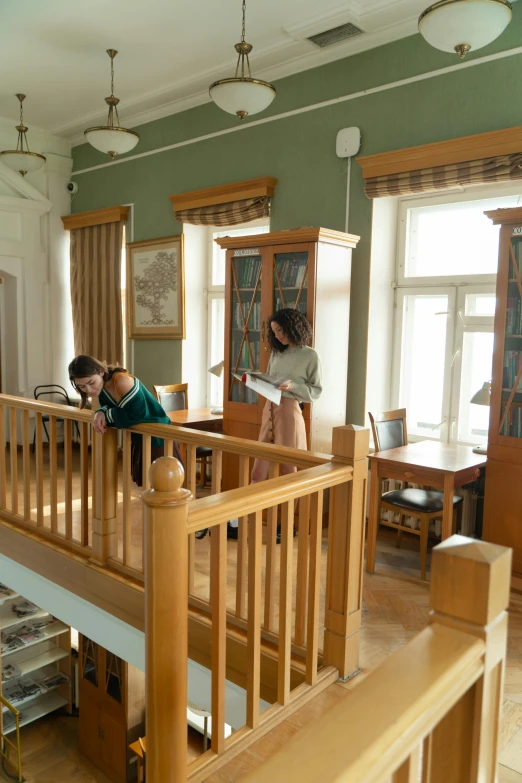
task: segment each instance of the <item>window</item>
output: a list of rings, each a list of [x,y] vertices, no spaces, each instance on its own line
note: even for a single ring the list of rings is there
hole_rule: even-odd
[[[263,219],[229,229],[210,227],[209,232],[208,309],[209,316],[208,367],[214,366],[224,359],[225,301],[225,287],[226,251],[220,248],[214,240],[219,237],[226,236],[246,236],[256,234],[266,233],[270,230],[265,218]],[[223,407],[223,378],[208,373],[208,403],[210,407]]]
[[[393,404],[407,409],[409,435],[469,444],[483,443],[488,433],[489,408],[469,403],[471,398],[491,376],[499,229],[483,214],[485,210],[516,206],[521,196],[516,192],[520,185],[496,186],[497,197],[483,188],[460,193],[401,200],[399,207],[399,236],[395,299],[396,312],[393,371]]]

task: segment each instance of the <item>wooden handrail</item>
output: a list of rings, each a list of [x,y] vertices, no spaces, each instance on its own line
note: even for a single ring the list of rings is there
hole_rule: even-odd
[[[509,600],[511,551],[506,548],[453,535],[433,550],[431,604],[431,625],[374,671],[344,700],[306,730],[297,735],[265,764],[244,779],[244,783],[285,783],[290,779],[308,783],[337,783],[342,780],[352,783],[384,783],[388,781],[418,781],[422,762],[422,780],[432,783],[492,783],[496,778],[498,730],[507,637],[507,607]]]
[[[306,469],[297,473],[285,475],[256,484],[201,498],[192,502],[189,509],[187,528],[190,534],[204,527],[213,527],[245,513],[252,514],[278,504],[283,504],[318,491],[350,481],[353,475],[353,467],[331,463]]]

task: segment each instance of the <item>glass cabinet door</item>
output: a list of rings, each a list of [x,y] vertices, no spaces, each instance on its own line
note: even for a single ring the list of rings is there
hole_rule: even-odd
[[[82,636],[82,650],[81,673],[82,677],[96,687],[98,687],[98,673],[99,649],[97,644],[85,636]]]
[[[232,257],[231,282],[230,347],[230,372],[240,375],[246,370],[259,369],[260,355],[262,272],[262,255]],[[230,401],[256,405],[259,396],[239,380],[231,375],[229,391]]]
[[[106,651],[105,680],[106,688],[106,693],[119,703],[122,703],[122,661],[119,657],[107,650]]]
[[[273,287],[274,295],[273,310],[276,311],[283,308],[291,308],[298,309],[306,316],[308,305],[308,277],[309,255],[307,251],[286,252],[275,253],[273,257]]]
[[[522,438],[522,303],[522,236],[513,236],[509,248],[510,257],[506,309],[506,321],[503,358],[502,392],[499,431],[502,436]]]

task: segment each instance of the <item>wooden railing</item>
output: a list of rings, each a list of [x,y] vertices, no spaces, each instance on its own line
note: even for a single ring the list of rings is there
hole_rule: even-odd
[[[368,430],[356,427],[337,427],[333,432],[333,457],[166,425],[141,425],[132,429],[143,438],[144,507],[130,481],[131,431],[123,431],[121,456],[118,450],[118,433],[112,429],[102,436],[92,431],[90,412],[0,394],[0,519],[92,563],[94,568],[144,584],[147,661],[147,773],[149,780],[201,780],[339,677],[346,679],[358,671],[367,470]],[[186,675],[188,626],[194,631],[194,620],[204,637],[196,659],[212,671],[212,748],[186,770]],[[225,693],[227,677],[246,690],[246,723],[225,740]],[[212,494],[196,499],[196,445],[212,447]],[[150,471],[151,437],[163,437],[167,454],[174,439],[186,448],[187,479],[173,458],[158,459]],[[239,488],[221,493],[221,467],[224,452],[239,457]],[[259,456],[271,463],[269,480],[249,487],[249,460]],[[226,547],[227,520],[239,517],[238,546]],[[280,463],[296,464],[297,474],[278,475]],[[30,413],[36,426],[35,454],[31,449]],[[49,445],[43,441],[43,416],[48,417]],[[210,527],[211,536],[196,542],[195,533]],[[322,541],[323,520],[328,524],[328,547]],[[72,445],[73,426],[80,428],[79,444]],[[299,530],[294,544],[293,530],[296,505]],[[281,545],[275,545],[279,514]],[[8,434],[9,452],[3,447]]]
[[[496,783],[499,721],[502,697],[507,635],[507,622],[511,569],[511,550],[455,535],[434,549],[432,559],[430,625],[365,679],[339,704],[311,726],[290,740],[286,746],[255,772],[241,779],[246,783],[287,783],[290,779],[306,783],[347,781],[356,783]]]

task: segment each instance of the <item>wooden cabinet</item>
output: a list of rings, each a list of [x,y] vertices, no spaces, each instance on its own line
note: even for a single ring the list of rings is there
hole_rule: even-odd
[[[513,570],[518,586],[522,587],[522,207],[485,212],[496,224],[500,224],[499,265],[498,270],[490,417],[486,479],[483,536],[485,540],[513,548]]]
[[[136,765],[130,765],[129,744],[145,734],[145,674],[85,636],[80,635],[79,653],[80,669],[79,684],[80,714],[79,721],[80,747],[83,753],[115,783],[125,783],[136,778]]]
[[[226,271],[224,399],[223,432],[228,435],[257,440],[265,400],[236,379],[232,374],[251,369],[266,370],[270,354],[268,338],[269,316],[282,307],[296,307],[305,314],[312,325],[314,334],[312,346],[319,352],[323,370],[323,392],[319,400],[303,408],[309,446],[313,451],[331,453],[332,428],[345,423],[346,407],[351,261],[351,253],[359,237],[321,228],[304,228],[294,230],[239,237],[221,237],[215,241],[226,250]],[[224,469],[224,484],[228,487],[237,485],[236,467],[229,458]]]

